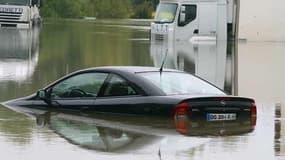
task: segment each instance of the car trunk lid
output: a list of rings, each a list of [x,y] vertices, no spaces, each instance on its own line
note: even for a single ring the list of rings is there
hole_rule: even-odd
[[[198,120],[202,120],[208,123],[222,123],[231,121],[250,120],[252,129],[256,124],[256,118],[257,116],[255,103],[253,99],[240,97],[228,96],[223,97],[217,96],[213,96],[211,97],[194,97],[186,99],[177,104],[175,110],[175,120],[180,127],[180,131],[184,132],[188,129],[182,128],[188,125],[182,123],[188,118],[192,121]]]

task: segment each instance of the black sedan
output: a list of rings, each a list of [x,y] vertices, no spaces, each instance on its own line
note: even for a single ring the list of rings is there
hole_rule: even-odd
[[[243,118],[250,119],[253,126],[255,126],[256,120],[256,106],[253,99],[240,97],[228,96],[224,92],[213,85],[193,75],[177,70],[163,69],[163,71],[158,68],[150,67],[97,67],[78,71],[70,74],[58,80],[31,96],[7,102],[6,105],[23,106],[38,108],[51,108],[53,109],[86,112],[125,114],[150,115],[174,117],[181,126],[184,118],[199,119],[203,118],[208,122],[235,121]]]

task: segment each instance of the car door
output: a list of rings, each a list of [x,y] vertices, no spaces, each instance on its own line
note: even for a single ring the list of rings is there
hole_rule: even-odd
[[[106,81],[100,93],[95,102],[94,109],[97,112],[119,113],[130,114],[137,114],[142,112],[143,108],[143,103],[142,103],[145,96],[141,96],[143,95],[137,91],[136,86],[124,78],[118,75],[114,74],[110,74],[109,78]]]
[[[58,83],[51,88],[50,95],[53,106],[62,109],[76,110],[87,109],[93,106],[94,105],[94,101],[96,98],[101,88],[108,76],[108,73],[90,72],[86,73],[77,74],[66,79]]]

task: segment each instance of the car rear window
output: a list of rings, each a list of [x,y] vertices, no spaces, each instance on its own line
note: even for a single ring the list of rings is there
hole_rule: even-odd
[[[140,73],[136,73],[147,79],[163,90],[167,95],[178,95],[183,94],[198,95],[208,95],[215,94],[213,95],[220,94],[225,95],[225,93],[219,89],[207,82],[192,75],[186,73],[180,72],[162,72],[162,74],[159,73],[161,72],[144,72]]]

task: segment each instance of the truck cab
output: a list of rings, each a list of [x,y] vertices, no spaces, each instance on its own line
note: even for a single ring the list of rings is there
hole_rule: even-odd
[[[39,12],[40,0],[0,0],[0,28],[4,27],[25,28],[30,28],[36,24],[40,23],[40,14]]]
[[[189,41],[218,40],[222,40],[235,39],[237,31],[239,1],[237,0],[161,0],[156,12],[156,15],[154,21],[151,25],[151,40],[185,40]]]

